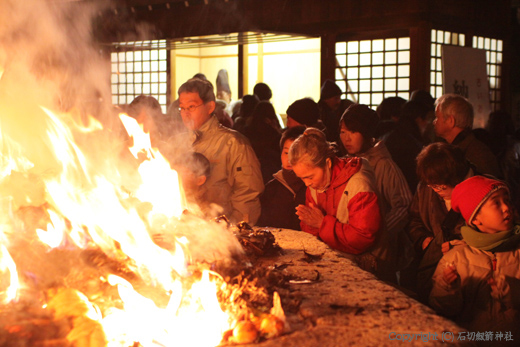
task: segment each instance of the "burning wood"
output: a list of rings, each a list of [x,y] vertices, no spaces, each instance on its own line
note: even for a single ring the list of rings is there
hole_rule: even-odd
[[[273,256],[279,254],[283,251],[276,243],[275,237],[269,229],[265,228],[253,228],[245,222],[241,222],[236,227],[235,234],[243,247],[247,255],[252,256]]]
[[[63,276],[60,280],[38,287],[46,292],[32,303],[29,312],[35,312],[37,305],[45,305],[39,314],[44,316],[39,319],[31,317],[7,321],[3,318],[0,323],[4,327],[0,337],[7,341],[19,341],[15,344],[10,342],[6,346],[24,346],[28,344],[36,346],[86,346],[90,347],[107,346],[108,342],[103,327],[103,318],[114,307],[121,309],[124,305],[115,288],[106,279],[109,274],[116,274],[130,282],[140,292],[152,297],[159,306],[166,307],[170,298],[161,290],[144,282],[137,272],[135,263],[131,258],[121,255],[113,258],[94,245],[86,249],[72,247],[67,250],[40,248],[37,257],[42,263],[52,263],[58,258],[78,259],[67,263],[66,269],[59,270]],[[282,251],[275,241],[274,235],[268,229],[255,229],[241,222],[238,226],[229,226],[249,256],[235,259],[233,263],[193,263],[188,266],[190,275],[183,279],[184,292],[200,281],[205,271],[209,271],[213,268],[226,276],[220,276],[215,272],[212,276],[219,289],[217,293],[220,304],[233,318],[230,328],[222,334],[222,343],[248,343],[276,337],[288,330],[279,295],[275,290],[284,289],[286,279],[279,271],[262,267],[256,268],[250,264],[260,257],[275,255]],[[19,225],[24,225],[23,234],[35,236],[35,229],[40,228],[48,221],[48,214],[40,209],[25,209],[18,210]],[[28,307],[11,303],[10,307],[14,317],[20,317]],[[29,247],[25,239],[21,237],[13,237],[12,249]],[[36,333],[42,325],[46,327],[47,334]],[[36,271],[38,277],[43,275]],[[26,265],[32,267],[33,262]]]

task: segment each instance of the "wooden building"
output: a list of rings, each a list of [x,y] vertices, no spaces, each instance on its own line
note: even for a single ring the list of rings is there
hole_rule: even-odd
[[[510,77],[520,75],[518,66],[513,63],[519,52],[512,46],[519,38],[515,2],[503,0],[370,0],[366,1],[344,0],[316,1],[312,0],[127,0],[117,2],[106,10],[98,20],[96,28],[97,40],[106,44],[136,40],[165,40],[169,49],[182,42],[183,38],[235,34],[232,39],[238,46],[238,94],[243,96],[246,61],[243,57],[243,45],[256,41],[253,33],[269,33],[320,38],[320,80],[335,79],[348,98],[375,106],[385,97],[392,95],[406,96],[415,89],[428,90],[435,98],[442,94],[440,46],[454,45],[484,49],[486,53],[491,108],[511,111],[519,123],[518,107],[514,105],[520,93],[520,84]],[[213,40],[205,44],[216,44]],[[118,49],[113,44],[110,49]]]

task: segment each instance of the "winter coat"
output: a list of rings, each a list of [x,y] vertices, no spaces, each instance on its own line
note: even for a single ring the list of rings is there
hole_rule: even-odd
[[[254,225],[260,216],[261,209],[259,197],[264,188],[259,162],[247,138],[235,131],[220,125],[217,117],[213,116],[195,132],[196,138],[193,144],[194,151],[202,153],[211,162],[211,174],[205,184],[208,190],[207,195],[209,202],[217,204],[223,208],[223,213],[234,223],[244,220]]]
[[[284,178],[281,170],[273,175],[274,178],[266,184],[264,192],[261,197],[262,212],[257,225],[261,226],[285,228],[297,230],[300,230],[300,221],[296,213],[296,206],[305,204],[305,196],[307,188],[302,180],[300,179],[291,185]]]
[[[413,256],[413,252],[412,245],[404,229],[409,220],[409,215],[408,210],[412,201],[412,195],[405,179],[400,169],[392,159],[390,154],[387,149],[384,142],[381,141],[360,156],[367,159],[375,174],[376,183],[380,198],[379,205],[383,208],[385,219],[386,231],[388,239],[391,243],[390,247],[394,249],[395,254],[400,256],[400,268],[410,264]]]
[[[464,224],[464,220],[461,215],[452,210],[448,211],[442,198],[424,183],[420,182],[409,210],[410,214],[410,221],[407,229],[411,240],[418,256],[417,283],[417,288],[420,299],[426,301],[432,286],[431,279],[438,263],[442,256],[442,244],[448,241],[461,238],[460,233],[460,227]],[[434,237],[425,250],[422,250],[422,243],[428,237]]]
[[[471,131],[466,130],[458,134],[452,143],[452,145],[460,148],[463,152],[465,156],[476,168],[479,173],[492,175],[497,178],[502,178],[502,174],[496,156],[491,151],[483,142],[479,141]]]
[[[501,252],[484,251],[468,245],[461,245],[454,248],[444,255],[437,267],[433,279],[433,287],[430,297],[430,304],[437,312],[454,320],[460,325],[470,331],[490,331],[513,332],[513,336],[519,336],[520,324],[518,313],[520,306],[520,250],[517,245],[514,250]],[[447,265],[454,265],[459,276],[453,283],[447,284],[443,278],[443,271]],[[496,286],[490,285],[489,279],[496,281]]]
[[[373,173],[367,161],[361,158],[352,158],[342,159],[334,158],[331,170],[331,180],[329,186],[323,193],[309,187],[306,194],[306,206],[313,204],[321,210],[324,215],[323,222],[318,229],[301,222],[301,229],[318,237],[332,248],[351,254],[360,254],[370,249],[374,244],[382,223]]]
[[[365,153],[360,155],[367,159],[375,174],[376,182],[381,199],[380,204],[385,209],[385,220],[387,230],[393,233],[397,230],[401,230],[408,222],[408,209],[412,200],[412,196],[402,172],[392,159],[391,156],[383,142],[379,142]]]

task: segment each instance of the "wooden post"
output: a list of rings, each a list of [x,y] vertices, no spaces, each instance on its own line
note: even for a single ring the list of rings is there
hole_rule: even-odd
[[[336,35],[328,33],[321,36],[321,68],[320,75],[321,81],[320,85],[324,84],[325,80],[330,79],[334,80],[335,78],[336,58],[335,53]]]
[[[410,29],[410,93],[416,90],[421,89],[430,92],[430,61],[431,57],[430,53],[431,47],[431,28],[425,23]]]

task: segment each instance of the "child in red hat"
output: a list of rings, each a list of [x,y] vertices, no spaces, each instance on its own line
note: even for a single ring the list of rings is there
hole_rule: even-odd
[[[433,279],[434,285],[430,295],[430,304],[439,313],[451,318],[471,332],[484,332],[488,331],[508,333],[514,337],[516,332],[520,333],[520,320],[518,316],[520,305],[520,225],[514,223],[512,206],[510,200],[508,187],[500,181],[481,176],[474,176],[458,184],[452,192],[452,209],[461,213],[467,224],[461,228],[461,233],[466,245],[456,246],[443,256],[436,269]],[[520,335],[516,335],[517,340]]]

